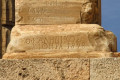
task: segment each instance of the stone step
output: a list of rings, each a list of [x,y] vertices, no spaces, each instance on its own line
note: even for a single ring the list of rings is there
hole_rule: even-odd
[[[92,58],[94,59],[89,59],[71,58],[55,58],[47,59],[49,58],[45,58],[43,59],[32,59],[12,60],[3,60],[5,59],[0,60],[0,80],[120,80],[120,75],[119,77],[120,71],[120,58],[104,58],[98,59]]]
[[[77,52],[28,52],[24,53],[26,52],[23,52],[19,53],[21,52],[17,53],[5,53],[2,58],[3,59],[32,59],[35,58],[33,59],[46,58],[106,58],[115,57],[119,57],[119,53],[115,52],[116,53],[112,52],[100,52],[98,51],[94,52],[96,51],[90,52],[79,52],[75,51]]]
[[[16,13],[16,24],[26,24],[24,25],[29,24],[45,24],[43,25],[48,24],[74,24],[78,23],[95,24],[101,24],[101,0],[15,0],[16,7],[15,5],[16,11],[15,9]]]

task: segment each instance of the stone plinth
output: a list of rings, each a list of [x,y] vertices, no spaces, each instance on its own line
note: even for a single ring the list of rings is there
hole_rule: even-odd
[[[45,59],[35,59],[17,60],[0,60],[0,80],[34,80],[68,80],[119,80],[120,78],[119,73],[120,75],[120,58],[110,58],[92,59],[86,59],[72,58],[74,59],[69,58],[55,59],[57,58],[51,59],[53,58],[49,59],[43,58]]]
[[[101,24],[101,0],[15,0],[16,2],[15,1],[16,7],[16,24],[26,24],[24,25],[29,24],[74,24],[78,23],[81,24],[79,23],[92,24]]]
[[[105,31],[101,26],[94,24],[67,24],[65,25],[23,25],[23,26],[18,25],[14,27],[11,33],[11,40],[9,45],[7,49],[7,53],[22,52],[48,52],[52,53],[61,52],[65,53],[74,52],[88,52],[95,51],[116,52],[117,50],[116,45],[116,39],[115,35],[111,32]],[[108,36],[110,36],[111,34],[111,37]],[[108,34],[109,32],[109,35]]]
[[[103,59],[91,59],[90,62],[90,80],[120,80],[120,58],[107,58]]]

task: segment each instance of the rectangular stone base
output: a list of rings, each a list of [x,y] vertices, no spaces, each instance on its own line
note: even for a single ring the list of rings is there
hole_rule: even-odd
[[[120,58],[111,58],[89,59],[71,58],[52,58],[50,59],[44,58],[40,59],[34,59],[16,60],[3,60],[5,59],[0,60],[0,80],[120,80]]]

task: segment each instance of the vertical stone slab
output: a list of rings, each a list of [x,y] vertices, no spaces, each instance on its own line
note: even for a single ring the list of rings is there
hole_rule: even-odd
[[[90,80],[120,80],[120,58],[107,58],[103,59],[91,59],[90,62]]]
[[[8,7],[9,19],[9,24],[14,25],[15,21],[15,0],[8,0],[8,5],[7,3]]]
[[[3,26],[2,27],[2,54],[3,56],[6,51],[7,46],[10,40],[10,30]]]
[[[2,27],[2,56],[6,51],[6,31],[5,27]]]
[[[15,19],[15,1],[13,0],[1,0],[2,2],[2,6],[1,4],[2,8],[2,25],[14,25]]]
[[[7,4],[6,6],[7,0],[1,0],[2,2],[2,19],[1,17],[2,21],[2,24],[6,24],[7,16],[6,18],[7,12],[6,13],[7,9],[6,11],[7,8]]]
[[[16,24],[82,24],[80,23],[89,24],[101,24],[101,9],[100,4],[101,6],[101,0],[36,0],[32,1],[28,0],[16,0],[15,4],[16,6]]]
[[[89,80],[89,59],[79,59],[75,58],[77,59],[40,59],[18,60],[0,60],[0,80],[15,80],[13,79],[20,80]]]

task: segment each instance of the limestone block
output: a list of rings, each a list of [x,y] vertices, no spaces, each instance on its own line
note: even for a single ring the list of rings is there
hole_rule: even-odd
[[[90,62],[90,80],[120,80],[120,58],[107,58],[103,59],[91,59]]]
[[[49,58],[45,58],[43,59],[33,59],[15,60],[3,60],[5,59],[0,60],[0,80],[120,80],[120,58],[106,58],[92,59],[88,59],[72,58],[66,58],[62,59],[58,58],[54,58],[48,59]]]
[[[112,32],[108,31],[106,31],[107,36],[111,44],[109,44],[109,47],[111,47],[112,51],[115,52],[117,51],[117,40],[116,42],[117,38]]]
[[[65,58],[67,59],[37,59],[21,60],[0,60],[0,80],[89,80],[90,76],[89,74],[90,72],[89,59],[69,59]]]
[[[113,49],[110,47],[115,45],[110,45],[113,43],[115,44],[117,42],[115,42],[116,40],[111,43],[111,41],[108,37],[105,30],[100,26],[95,24],[66,24],[64,25],[20,25],[16,25],[13,29],[11,35],[11,40],[7,50],[8,53],[21,52],[35,52],[33,51],[40,52],[79,52],[90,51],[88,52],[95,51],[104,51],[111,52]]]
[[[16,11],[15,9],[16,13],[16,24],[74,24],[79,23],[77,24],[81,23],[94,24],[101,24],[101,0],[14,0],[16,1],[15,3]]]
[[[111,52],[100,52],[96,51],[98,52],[60,52],[62,53],[58,52],[52,52],[54,53],[46,52],[30,52],[24,53],[26,52],[21,53],[23,52],[19,53],[5,53],[2,58],[3,59],[35,59],[39,58],[37,59],[42,58],[104,58],[115,57],[119,57],[113,54],[115,53]]]

